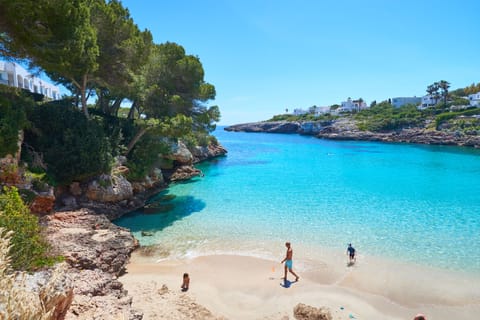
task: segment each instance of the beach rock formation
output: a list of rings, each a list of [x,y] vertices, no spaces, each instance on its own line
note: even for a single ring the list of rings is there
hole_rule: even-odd
[[[317,308],[301,303],[300,303],[295,306],[294,311],[294,315],[295,319],[300,320],[332,320],[332,318],[331,313],[329,309],[325,307]]]
[[[122,285],[116,278],[125,271],[125,267],[133,250],[138,247],[138,243],[128,230],[114,225],[104,215],[95,213],[87,209],[59,212],[43,217],[42,220],[47,238],[54,252],[64,257],[68,267],[65,273],[72,279],[73,289],[73,301],[66,315],[66,319],[114,319],[118,318],[133,319],[141,319],[142,315],[131,308],[132,298],[128,296]]]

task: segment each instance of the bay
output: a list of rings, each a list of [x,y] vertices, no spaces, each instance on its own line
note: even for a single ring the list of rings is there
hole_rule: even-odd
[[[188,258],[211,254],[237,254],[276,259],[282,255],[284,241],[291,241],[299,255],[306,259],[321,260],[323,255],[332,252],[344,253],[348,243],[352,242],[360,254],[409,263],[471,273],[480,272],[480,150],[459,147],[348,141],[330,141],[308,136],[279,134],[226,132],[220,127],[213,133],[228,151],[228,155],[198,165],[205,175],[182,183],[173,184],[157,196],[157,200],[167,194],[177,196],[167,201],[173,208],[165,213],[149,214],[133,212],[114,222],[119,225],[131,229],[142,245],[154,245],[159,259]],[[142,231],[151,232],[151,236],[142,236]]]

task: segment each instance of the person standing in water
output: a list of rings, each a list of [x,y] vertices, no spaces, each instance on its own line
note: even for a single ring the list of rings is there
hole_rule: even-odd
[[[349,254],[349,260],[350,264],[354,263],[356,261],[355,254],[355,249],[353,248],[351,242],[348,246],[347,251],[348,256]]]
[[[284,269],[284,280],[287,281],[287,271],[288,271],[293,274],[296,278],[295,281],[298,281],[299,277],[293,270],[293,259],[292,261],[293,254],[293,250],[291,247],[291,246],[290,242],[286,242],[285,245],[287,249],[285,258],[280,262],[283,263],[285,262]]]

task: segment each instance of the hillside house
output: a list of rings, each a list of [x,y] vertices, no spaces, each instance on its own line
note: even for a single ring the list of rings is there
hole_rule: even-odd
[[[469,102],[470,100],[470,106],[480,107],[480,92],[478,92],[474,94],[470,94],[468,97]]]
[[[341,107],[337,109],[337,112],[346,112],[359,111],[368,108],[368,106],[362,99],[354,100],[352,100],[349,96],[348,100],[341,103]]]

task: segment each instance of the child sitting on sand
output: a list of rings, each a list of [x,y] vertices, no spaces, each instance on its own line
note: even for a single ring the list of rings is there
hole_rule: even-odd
[[[188,290],[189,286],[189,284],[190,280],[189,275],[188,273],[184,273],[183,278],[183,282],[181,288],[183,292],[184,290],[184,292]]]

